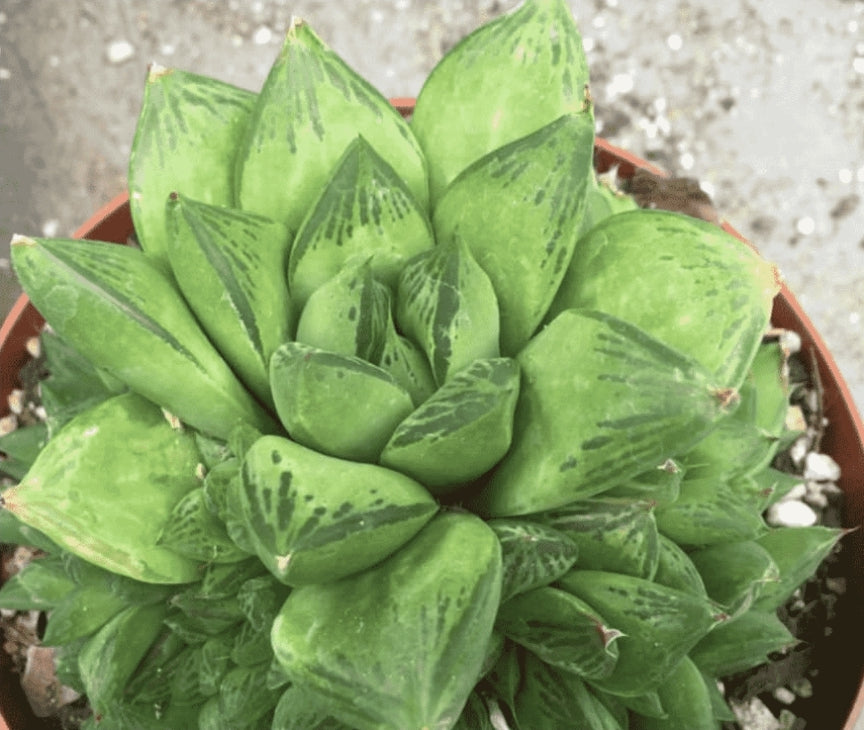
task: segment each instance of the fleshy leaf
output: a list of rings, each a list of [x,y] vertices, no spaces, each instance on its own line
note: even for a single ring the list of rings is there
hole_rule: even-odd
[[[278,348],[271,360],[270,370],[271,386],[279,417],[291,437],[303,445],[333,456],[358,461],[375,462],[396,427],[414,409],[411,397],[385,370],[357,357],[329,352],[291,341]]]
[[[23,288],[54,330],[89,361],[97,363],[132,389],[171,412],[182,421],[209,434],[226,439],[234,425],[245,422],[269,432],[277,426],[247,392],[203,332],[170,278],[139,249],[102,242],[68,239],[36,239],[16,235],[12,243],[12,259]]]
[[[440,387],[451,376],[476,359],[497,357],[499,353],[499,311],[496,296],[489,278],[462,242],[455,240],[415,257],[400,272],[396,308],[396,320],[401,330],[421,346],[426,354],[436,381]]]
[[[284,438],[274,436],[261,438],[247,453],[244,461],[241,512],[258,555],[277,579],[289,585],[332,581],[371,566],[397,550],[415,535],[436,513],[437,506],[429,493],[418,483],[403,475],[376,465],[351,462],[324,455]]]
[[[568,572],[577,559],[578,548],[575,542],[565,534],[543,524],[514,518],[488,520],[487,523],[497,535],[502,549],[503,571],[502,602],[518,594],[550,584]]]
[[[171,235],[167,248],[169,262],[181,292],[204,329],[226,361],[262,402],[272,406],[268,376],[269,358],[278,346],[289,339],[294,327],[294,315],[284,272],[292,237],[284,225],[244,211],[205,204],[182,195],[173,195],[168,204],[168,229]]]
[[[389,289],[374,278],[370,260],[353,264],[346,263],[338,273],[311,293],[300,315],[297,326],[296,341],[314,347],[336,353],[359,357],[377,365],[384,345],[386,328],[391,316],[391,297]]]
[[[433,224],[439,246],[462,240],[490,279],[496,295],[501,318],[501,354],[512,357],[523,348],[545,316],[573,255],[584,210],[585,194],[593,157],[594,128],[592,114],[565,115],[538,130],[482,157],[465,170],[451,183],[434,212]]]
[[[598,309],[635,324],[659,340],[697,360],[727,386],[739,389],[767,327],[773,299],[780,287],[776,268],[718,226],[680,214],[665,211],[641,209],[609,217],[581,239],[547,317],[549,321],[568,308]]]
[[[398,470],[420,481],[435,494],[444,494],[485,473],[501,459],[511,445],[514,411],[519,390],[520,373],[516,361],[506,358],[476,360],[455,375],[398,425],[381,453],[380,464]]]
[[[621,637],[621,632],[611,628],[597,611],[570,593],[553,587],[543,587],[519,594],[500,606],[495,627],[513,641],[523,646],[546,663],[589,679],[601,679],[608,676],[614,668],[619,655],[617,640]]]
[[[499,602],[501,578],[500,548],[493,532],[477,517],[464,513],[449,512],[438,515],[398,552],[368,570],[342,580],[296,588],[287,599],[273,626],[272,639],[276,657],[292,679],[324,699],[332,715],[358,730],[403,730],[407,728],[445,728],[454,726],[481,671]]]
[[[385,98],[322,42],[307,23],[295,18],[259,95],[238,152],[235,192],[240,207],[286,223],[293,230],[297,231],[348,145],[361,134],[406,183],[421,207],[425,209],[428,199],[426,162],[420,148],[407,124]]]
[[[130,210],[140,243],[149,256],[167,266],[166,202],[170,193],[176,191],[210,204],[228,206],[233,204],[233,171],[238,137],[245,128],[255,101],[255,94],[217,80],[175,69],[166,69],[154,64],[150,67],[129,161]]]
[[[411,125],[429,160],[430,185],[433,201],[437,201],[450,181],[471,163],[491,151],[535,131],[568,112],[579,112],[591,105],[588,90],[588,70],[581,39],[570,9],[563,0],[529,0],[514,11],[485,24],[463,39],[446,54],[429,75],[418,97]]]
[[[598,571],[573,571],[559,581],[560,586],[580,598],[600,613],[610,625],[625,635],[618,641],[619,657],[611,676],[594,682],[597,686],[607,691],[624,696],[636,696],[656,689],[680,661],[723,617],[713,602],[635,577]]]
[[[101,567],[145,582],[160,583],[184,583],[198,579],[197,564],[157,544],[157,538],[177,501],[199,484],[195,474],[199,456],[191,434],[173,430],[158,407],[131,392],[110,399],[75,417],[44,449],[24,480],[4,493],[5,507],[21,520],[42,531],[63,548]]]
[[[593,496],[672,458],[710,431],[729,405],[724,390],[712,384],[710,375],[696,362],[671,349],[629,324],[603,313],[568,310],[540,332],[518,356],[523,375],[515,419],[513,446],[496,469],[478,503],[491,516],[511,516],[553,509],[582,498]]]
[[[304,217],[291,252],[288,269],[288,280],[292,297],[302,306],[315,290],[337,274],[342,266],[352,261],[370,261],[375,276],[387,285],[394,285],[399,272],[406,260],[434,245],[432,230],[424,209],[392,168],[363,138],[359,136],[347,149],[339,160],[334,172]]]
[[[567,535],[578,547],[577,569],[623,573],[652,580],[656,571],[659,555],[659,537],[653,514],[653,503],[631,500],[601,499],[587,499],[577,501],[556,510],[537,515],[536,519]]]

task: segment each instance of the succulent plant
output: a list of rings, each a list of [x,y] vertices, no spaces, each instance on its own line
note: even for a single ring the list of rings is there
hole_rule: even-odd
[[[139,246],[15,236],[12,261],[25,290],[50,325],[47,443],[20,448],[33,462],[3,495],[0,538],[36,544],[47,553],[0,589],[0,607],[50,610],[46,643],[58,647],[58,673],[93,706],[92,728],[481,729],[508,723],[513,730],[715,728],[728,716],[714,679],[764,662],[769,653],[795,642],[775,612],[842,535],[829,528],[768,528],[761,513],[790,486],[770,462],[788,440],[783,351],[763,340],[778,282],[774,268],[719,227],[677,214],[641,209],[597,184],[592,170],[594,122],[581,37],[563,0],[529,0],[476,31],[447,53],[423,87],[410,123],[320,40],[306,22],[295,21],[259,95],[183,71],[151,67],[129,166],[130,200]]]

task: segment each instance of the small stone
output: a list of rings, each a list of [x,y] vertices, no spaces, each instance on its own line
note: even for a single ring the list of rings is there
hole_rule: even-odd
[[[787,430],[794,431],[806,431],[807,423],[803,411],[799,405],[792,405],[787,410],[785,418],[785,426]]]
[[[21,679],[21,684],[33,712],[38,717],[50,717],[56,710],[55,696],[58,683],[54,667],[54,653],[52,648],[33,645],[27,648],[25,669]]]
[[[829,455],[813,452],[806,456],[804,476],[806,479],[820,481],[837,481],[840,477],[840,467]]]
[[[801,500],[807,495],[807,486],[803,482],[792,487],[788,493],[784,495],[780,501]]]
[[[683,46],[683,40],[681,36],[676,33],[672,33],[667,38],[667,46],[673,51],[679,51]]]
[[[813,686],[809,679],[805,677],[800,677],[792,682],[790,685],[790,689],[799,697],[806,698],[812,697],[813,693]]]
[[[108,46],[106,52],[106,56],[108,61],[113,64],[119,64],[129,60],[134,56],[135,50],[131,43],[124,39],[120,39],[111,42]]]
[[[257,45],[265,45],[271,42],[273,35],[272,30],[266,26],[261,26],[254,32],[252,40]]]
[[[833,593],[840,595],[845,595],[847,588],[847,583],[845,577],[827,577],[825,580],[826,587]]]
[[[786,687],[779,687],[774,690],[773,695],[778,701],[786,705],[790,705],[796,700],[796,694]]]
[[[797,465],[801,465],[809,452],[809,444],[807,436],[802,436],[794,442],[789,451],[789,454],[793,461]]]
[[[788,355],[800,352],[802,345],[801,337],[798,333],[792,330],[783,330],[779,340],[782,350]]]
[[[55,219],[49,219],[43,223],[42,228],[42,232],[43,236],[48,237],[55,237],[58,233],[60,224],[59,220]]]
[[[758,728],[761,730],[782,730],[781,725],[771,711],[762,701],[757,698],[752,698],[746,702],[730,702],[730,706],[738,721],[743,727],[754,728]]]
[[[17,429],[17,417],[13,414],[0,418],[0,437],[8,434]]]
[[[38,358],[41,353],[41,340],[37,335],[28,339],[25,344],[25,348],[32,358]]]
[[[796,229],[800,235],[810,235],[814,233],[816,229],[816,223],[814,219],[808,215],[797,220],[796,225]]]
[[[773,526],[784,527],[806,527],[815,525],[818,520],[818,515],[809,505],[799,500],[782,500],[770,506],[766,512],[766,521]]]
[[[23,412],[25,393],[22,389],[13,389],[8,396],[8,406],[10,411],[18,416]]]
[[[825,509],[828,505],[828,499],[819,488],[811,488],[815,483],[812,482],[808,484],[807,493],[804,498],[804,501],[808,504],[817,509]]]

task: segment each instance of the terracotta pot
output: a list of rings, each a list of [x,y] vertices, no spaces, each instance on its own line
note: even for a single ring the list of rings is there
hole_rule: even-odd
[[[851,527],[864,524],[864,484],[859,477],[864,471],[864,425],[856,410],[849,390],[824,342],[788,288],[784,284],[774,303],[772,319],[775,326],[795,330],[801,337],[805,359],[816,364],[824,393],[824,412],[830,424],[822,442],[822,449],[836,460],[843,472],[839,485],[845,493],[846,504],[844,524]],[[859,531],[844,538],[844,554],[848,569],[848,591],[852,594],[851,607],[840,622],[846,628],[838,639],[835,674],[818,689],[815,712],[824,730],[854,730],[856,720],[864,708],[864,652],[861,648],[859,619],[864,602],[864,535]],[[17,372],[29,357],[25,346],[27,339],[38,334],[45,321],[22,294],[0,329],[0,416],[5,414],[8,395],[15,386]],[[101,208],[75,232],[73,237],[125,243],[133,233],[127,194],[123,193]],[[0,651],[0,730],[42,730],[49,725],[32,717],[20,690],[17,677],[11,673],[5,652]],[[630,177],[638,167],[662,175],[662,170],[599,138],[595,146],[595,166],[601,173],[617,165],[619,176]],[[399,98],[390,101],[407,117],[413,109],[413,99]],[[748,245],[745,239],[727,223],[725,229]]]

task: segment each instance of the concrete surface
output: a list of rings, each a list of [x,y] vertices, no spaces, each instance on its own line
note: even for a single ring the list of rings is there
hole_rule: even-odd
[[[864,3],[859,0],[726,0],[656,0],[648,4],[616,0],[572,0],[588,51],[601,134],[675,173],[699,176],[723,215],[778,265],[834,353],[859,405],[864,405],[864,112]],[[331,46],[387,95],[416,95],[426,74],[445,50],[481,22],[515,5],[504,1],[331,0],[260,0],[256,2],[185,0],[0,0],[0,314],[4,314],[17,290],[8,268],[8,239],[13,232],[64,236],[125,185],[125,168],[148,61],[213,75],[251,89],[259,88],[293,13],[304,17]]]

